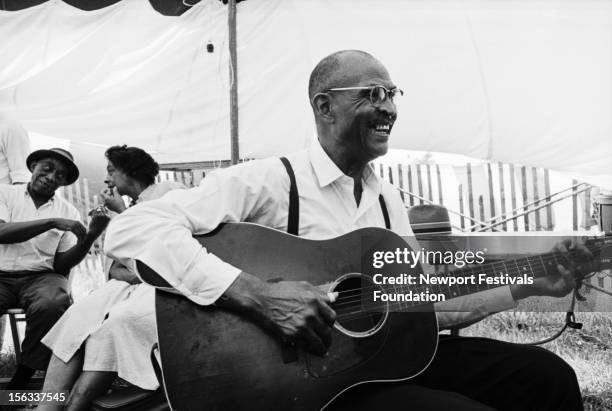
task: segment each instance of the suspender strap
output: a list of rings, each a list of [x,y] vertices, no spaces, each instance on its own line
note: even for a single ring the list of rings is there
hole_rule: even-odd
[[[297,186],[294,172],[292,167],[290,163],[286,157],[281,157],[280,159],[286,169],[290,179],[289,202],[289,207],[287,228],[287,232],[297,236],[299,233],[299,198]]]
[[[385,223],[385,228],[387,229],[391,229],[390,220],[388,212],[384,198],[382,194],[380,194],[379,197],[379,201],[383,215]]]
[[[289,206],[287,230],[288,234],[299,235],[299,196],[294,172],[289,160],[285,157],[279,157],[284,166],[290,179],[289,202]],[[390,219],[384,198],[381,193],[379,196],[379,201],[385,222],[385,226],[387,229],[391,229]]]

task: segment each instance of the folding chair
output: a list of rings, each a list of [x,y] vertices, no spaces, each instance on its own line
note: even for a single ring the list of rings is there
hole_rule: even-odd
[[[17,324],[19,322],[25,322],[26,320],[24,311],[20,308],[11,308],[1,312],[2,315],[7,314],[9,318],[9,321],[11,330],[14,349],[16,356],[17,362],[19,363],[21,358],[21,354],[19,332]]]

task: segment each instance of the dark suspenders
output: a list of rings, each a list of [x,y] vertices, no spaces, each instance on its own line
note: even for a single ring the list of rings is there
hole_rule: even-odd
[[[379,197],[379,201],[383,215],[385,223],[385,228],[390,230],[391,229],[390,220],[388,212],[384,198],[382,194],[380,194]]]
[[[290,179],[289,202],[287,233],[295,235],[299,235],[299,196],[294,172],[290,163],[286,157],[281,157],[280,159],[284,166],[288,174]],[[390,220],[388,212],[384,198],[382,194],[379,194],[379,201],[383,215],[386,229],[391,229]]]
[[[292,167],[290,163],[286,157],[281,157],[280,159],[285,167],[290,179],[289,202],[289,206],[287,230],[288,233],[298,236],[299,234],[299,198],[297,186],[294,172]]]

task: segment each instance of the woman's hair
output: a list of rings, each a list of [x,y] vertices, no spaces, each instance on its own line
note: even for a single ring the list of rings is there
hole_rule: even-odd
[[[118,169],[130,177],[148,186],[154,183],[159,171],[159,165],[150,155],[140,148],[124,146],[111,146],[105,153],[106,158]]]

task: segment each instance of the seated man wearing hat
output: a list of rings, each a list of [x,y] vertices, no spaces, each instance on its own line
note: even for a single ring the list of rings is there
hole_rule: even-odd
[[[58,148],[33,151],[25,161],[32,174],[30,182],[26,185],[0,185],[0,310],[21,306],[25,310],[27,321],[25,336],[23,341],[21,361],[13,378],[5,389],[24,389],[35,370],[45,369],[50,357],[50,351],[39,342],[70,304],[68,277],[69,271],[83,259],[96,238],[103,232],[110,218],[101,210],[94,211],[87,231],[82,223],[77,209],[59,196],[54,196],[58,187],[70,185],[77,180],[79,172],[69,151]]]

